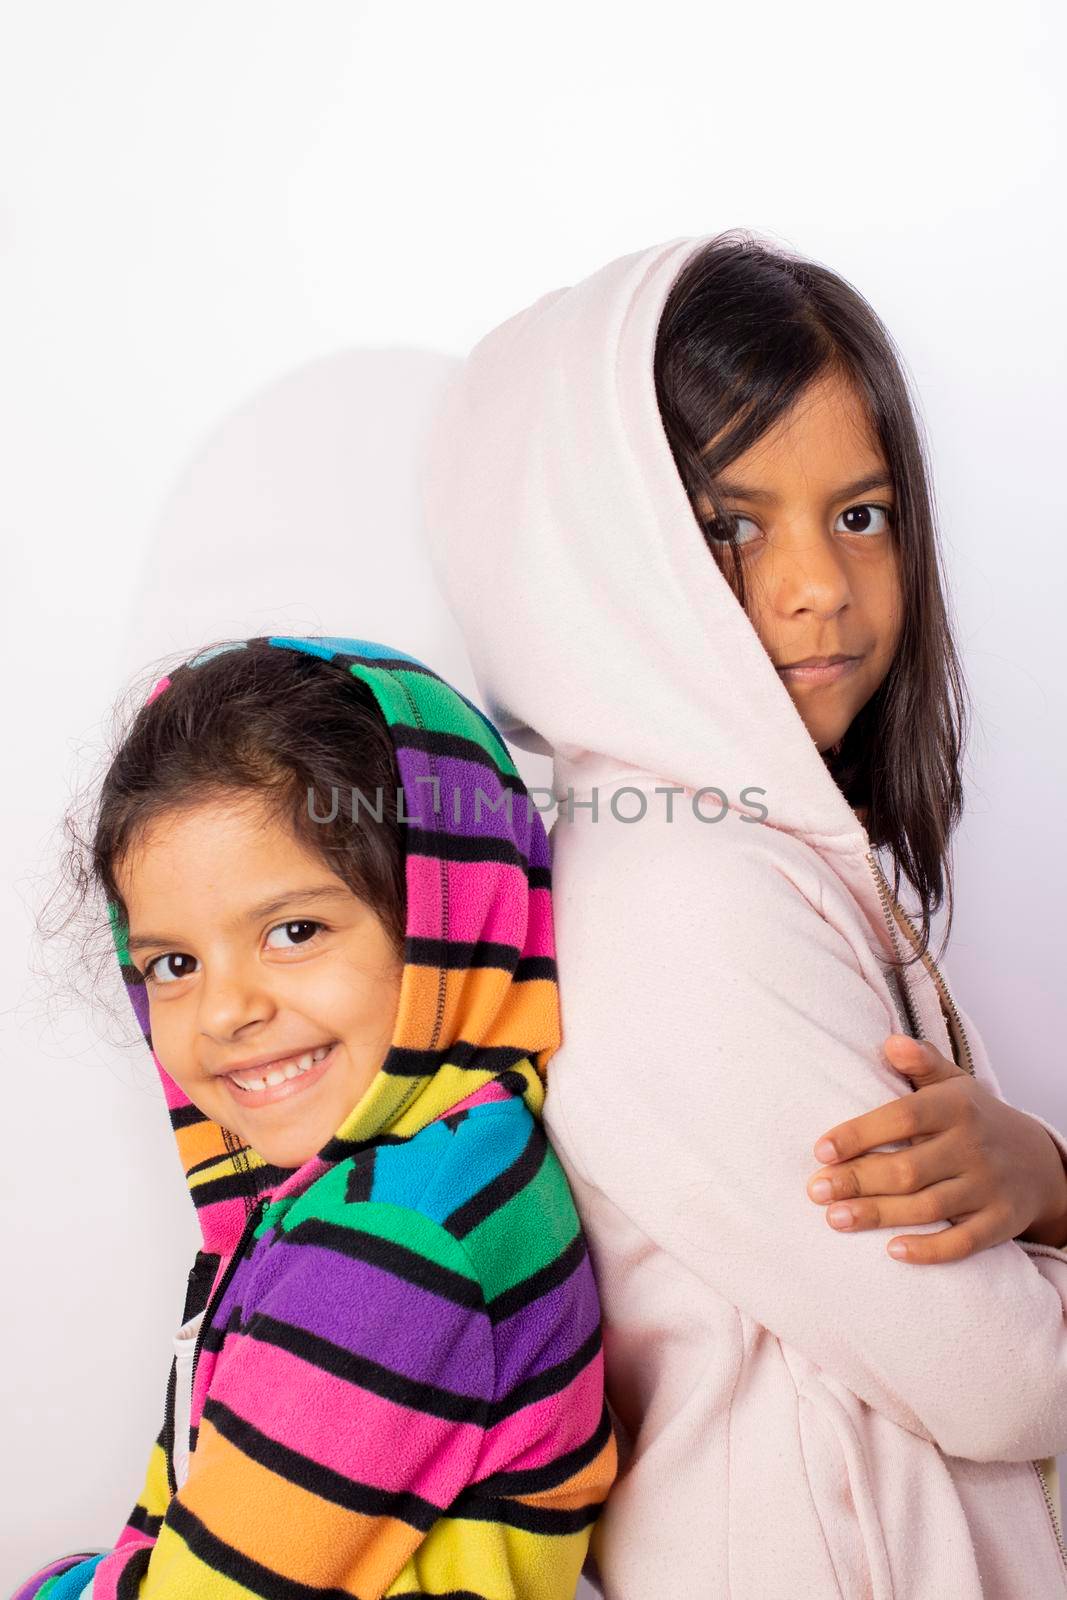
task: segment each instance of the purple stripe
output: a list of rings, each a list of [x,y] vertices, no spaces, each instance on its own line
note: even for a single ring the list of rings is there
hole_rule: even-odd
[[[569,1359],[593,1332],[599,1320],[599,1307],[595,1281],[588,1254],[565,1282],[499,1324],[496,1329],[497,1373],[495,1399],[500,1399],[517,1384]]]
[[[491,839],[512,841],[526,857],[532,844],[538,856],[545,852],[540,839],[531,840],[531,833],[545,837],[543,827],[533,827],[540,819],[526,795],[507,790],[493,773],[477,762],[442,756],[431,757],[425,752],[402,747],[398,752],[398,765],[405,792],[405,808],[411,821],[454,837]],[[511,824],[502,797],[511,794]],[[435,793],[440,807],[434,812]],[[435,776],[438,781],[436,786],[429,780]]]
[[[310,1243],[289,1244],[279,1238],[271,1248],[270,1265],[278,1274],[274,1287],[256,1285],[256,1312],[303,1329],[354,1354],[369,1358],[399,1374],[462,1394],[488,1398],[492,1375],[485,1370],[486,1322],[484,1316],[397,1277],[389,1271]]]

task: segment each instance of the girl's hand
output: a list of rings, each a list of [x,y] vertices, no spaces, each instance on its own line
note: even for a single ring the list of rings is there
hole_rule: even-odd
[[[850,1231],[949,1220],[957,1225],[930,1234],[897,1236],[886,1245],[891,1256],[919,1264],[958,1260],[1010,1238],[1067,1247],[1067,1170],[1054,1141],[1037,1120],[1000,1099],[928,1042],[892,1033],[884,1046],[889,1064],[916,1084],[916,1091],[830,1129],[814,1146],[815,1157],[828,1163],[808,1181],[809,1198],[828,1207],[829,1225]],[[861,1154],[879,1145],[906,1139],[912,1144],[895,1152]]]

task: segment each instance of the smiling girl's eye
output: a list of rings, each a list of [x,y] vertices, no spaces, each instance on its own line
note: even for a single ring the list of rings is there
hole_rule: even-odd
[[[844,521],[847,525],[839,531],[871,535],[886,533],[893,524],[893,510],[889,506],[867,503],[862,503],[847,508],[839,517],[838,522]]]
[[[170,971],[168,976],[162,977],[158,970],[163,963],[171,962],[180,963],[195,963],[195,959],[187,954],[179,952],[169,952],[154,958],[145,965],[144,974],[146,982],[161,985],[165,985],[176,981],[188,975],[191,969],[183,971]]]
[[[144,969],[145,981],[159,986],[173,983],[191,974],[196,964],[196,959],[182,952],[169,952],[149,960]],[[295,941],[289,945],[269,945],[268,948],[297,948],[308,943],[327,927],[325,923],[312,919],[293,919],[277,925],[268,931],[268,942],[274,933],[282,932]],[[165,963],[186,964],[183,970],[168,969]],[[314,930],[302,938],[292,930]],[[160,967],[167,976],[161,976]]]
[[[318,931],[326,928],[324,923],[311,919],[294,919],[277,925],[269,931],[268,936],[280,930],[285,931],[288,935],[290,930],[297,929],[314,929],[316,932],[302,939],[297,939],[297,945],[307,944],[316,936]],[[273,948],[286,948],[286,946],[273,946]]]

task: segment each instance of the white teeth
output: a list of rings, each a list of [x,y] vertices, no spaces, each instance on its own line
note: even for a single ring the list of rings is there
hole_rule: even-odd
[[[281,1064],[264,1069],[251,1069],[247,1072],[230,1074],[231,1081],[247,1092],[256,1092],[270,1086],[274,1086],[309,1071],[312,1065],[322,1061],[333,1046],[329,1045],[308,1051]]]

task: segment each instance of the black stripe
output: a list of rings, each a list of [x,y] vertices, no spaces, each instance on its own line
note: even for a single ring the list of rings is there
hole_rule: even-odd
[[[163,1518],[160,1514],[152,1515],[139,1500],[127,1520],[127,1526],[152,1537],[156,1537],[162,1524]]]
[[[298,1247],[307,1244],[318,1245],[345,1257],[377,1267],[408,1283],[427,1290],[457,1305],[481,1310],[484,1305],[481,1287],[478,1281],[429,1259],[416,1250],[373,1233],[332,1223],[317,1217],[310,1217],[282,1233],[278,1242],[290,1243]]]
[[[361,1152],[349,1160],[349,1171],[346,1179],[345,1196],[346,1202],[352,1204],[370,1200],[375,1179],[376,1159],[376,1149]]]
[[[405,824],[405,848],[408,855],[423,855],[435,860],[450,860],[462,862],[493,861],[516,866],[528,873],[527,858],[513,841],[482,835],[471,836],[448,832],[446,829],[424,830],[409,822]]]
[[[492,1213],[500,1209],[534,1179],[544,1162],[548,1147],[547,1138],[540,1122],[534,1118],[524,1150],[507,1168],[444,1219],[444,1227],[458,1239],[464,1238]]]
[[[496,1077],[521,1062],[529,1060],[530,1052],[528,1048],[513,1046],[488,1047],[461,1038],[452,1044],[437,1048],[420,1050],[407,1047],[392,1046],[383,1069],[399,1076],[432,1076],[446,1063],[461,1069],[488,1073]]]
[[[477,741],[460,734],[430,729],[407,723],[397,722],[391,725],[391,733],[395,747],[413,749],[425,753],[476,763],[484,766],[497,777],[501,785],[520,795],[525,792],[525,786],[517,775],[504,771],[486,748]]]
[[[484,1427],[490,1403],[479,1397],[464,1395],[409,1378],[366,1357],[358,1355],[306,1330],[277,1320],[258,1310],[249,1323],[246,1332],[260,1341],[284,1349],[319,1368],[391,1401],[446,1419]]]
[[[169,1114],[172,1128],[176,1130],[197,1124],[208,1120],[195,1104],[190,1103],[186,1106],[173,1108]]]
[[[487,1408],[487,1425],[491,1427],[528,1405],[561,1391],[594,1359],[602,1344],[602,1332],[599,1323],[572,1357],[518,1384]]]
[[[536,1534],[563,1536],[582,1531],[597,1520],[605,1502],[601,1500],[569,1511],[528,1506],[521,1501],[502,1498],[479,1499],[474,1487],[462,1493],[449,1507],[449,1520],[459,1519],[495,1522]]]
[[[454,969],[499,967],[510,973],[516,968],[520,952],[516,945],[485,940],[472,942],[435,938],[409,936],[405,943],[405,964]]]
[[[136,1600],[142,1591],[142,1583],[146,1573],[152,1552],[151,1548],[141,1548],[127,1560],[116,1586],[116,1600]]]
[[[244,1555],[216,1536],[177,1497],[168,1508],[167,1523],[185,1542],[193,1554],[206,1566],[240,1584],[262,1600],[354,1600],[351,1591],[306,1584],[288,1579],[254,1559]],[[120,1585],[121,1600],[136,1600],[135,1590],[124,1595]],[[150,1552],[145,1550],[146,1563]]]
[[[248,1177],[240,1172],[234,1172],[189,1188],[196,1207],[200,1208],[220,1201],[238,1198],[247,1201],[248,1191]],[[260,1169],[264,1175],[264,1187],[268,1180],[270,1170],[283,1171],[284,1169],[265,1169]],[[219,1164],[224,1163],[227,1157],[223,1154],[216,1158]]]
[[[361,1482],[312,1460],[264,1433],[216,1398],[208,1397],[202,1417],[248,1458],[288,1481],[329,1502],[364,1515],[394,1518],[426,1532],[441,1515],[443,1508],[410,1491],[389,1492]]]
[[[554,958],[542,956],[528,956],[520,959],[515,968],[513,976],[513,982],[531,981],[537,979],[547,979],[557,982],[557,966]]]
[[[575,1272],[588,1254],[587,1245],[583,1232],[579,1231],[563,1253],[544,1267],[487,1302],[487,1310],[492,1324],[498,1324],[559,1286]]]
[[[557,980],[557,967],[553,956],[520,956],[517,945],[483,940],[472,942],[409,936],[405,944],[405,960],[407,964],[450,969],[499,968],[511,973],[515,982],[531,981],[537,979]]]
[[[498,1472],[469,1486],[469,1492],[479,1497],[531,1495],[555,1488],[566,1482],[598,1457],[610,1439],[613,1431],[610,1413],[604,1403],[599,1424],[586,1441],[542,1467],[520,1470]]]

